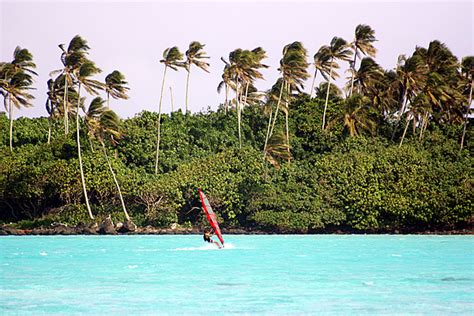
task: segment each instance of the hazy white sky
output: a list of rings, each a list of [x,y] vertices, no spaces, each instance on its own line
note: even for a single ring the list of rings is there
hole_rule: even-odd
[[[27,48],[33,53],[39,75],[36,79],[34,108],[18,110],[16,116],[45,116],[46,83],[52,70],[61,68],[59,43],[68,43],[77,33],[85,38],[91,47],[90,57],[104,72],[95,79],[103,80],[107,74],[116,69],[125,74],[131,88],[129,101],[111,101],[111,106],[121,117],[129,117],[145,109],[157,112],[163,69],[163,65],[159,63],[164,48],[178,46],[183,53],[190,42],[196,40],[206,44],[205,50],[211,58],[210,75],[193,67],[191,75],[190,96],[190,107],[193,112],[210,108],[215,109],[223,101],[224,95],[218,95],[216,88],[221,79],[223,64],[220,59],[236,48],[251,49],[262,45],[269,57],[265,62],[272,67],[264,71],[265,80],[257,83],[258,89],[267,90],[278,77],[277,69],[283,46],[297,40],[302,41],[309,53],[308,62],[320,46],[329,43],[333,36],[340,36],[351,42],[356,24],[370,24],[376,31],[378,54],[376,59],[384,68],[393,69],[399,54],[411,54],[416,46],[427,46],[431,40],[437,39],[447,44],[458,58],[474,54],[473,41],[473,1],[368,1],[247,1],[116,1],[22,1],[0,0],[0,61],[10,61],[16,45]],[[185,71],[168,72],[163,106],[167,113],[171,108],[169,86],[173,88],[175,106],[184,107]],[[346,70],[349,65],[343,64],[341,70]]]

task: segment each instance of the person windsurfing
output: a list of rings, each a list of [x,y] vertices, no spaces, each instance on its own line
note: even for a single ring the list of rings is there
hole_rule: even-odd
[[[220,244],[212,239],[211,237],[214,235],[214,231],[212,228],[207,231],[204,231],[203,237],[204,241],[208,242],[209,243],[213,243],[217,245],[219,249],[220,248],[221,248]]]

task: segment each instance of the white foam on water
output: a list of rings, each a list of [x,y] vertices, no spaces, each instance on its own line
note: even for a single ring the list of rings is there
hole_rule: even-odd
[[[129,270],[130,269],[134,269],[138,267],[138,265],[128,265]]]
[[[158,252],[161,250],[159,249],[144,249],[144,247],[138,247],[140,248],[132,251],[133,252]]]
[[[361,282],[365,285],[368,286],[373,286],[374,284],[374,282],[370,281]]]
[[[400,254],[393,254],[390,256],[395,257],[402,257],[402,255]]]
[[[39,253],[41,256],[45,256],[49,255],[45,252],[43,251]]]
[[[225,247],[219,249],[215,244],[209,244],[209,243],[199,247],[190,247],[178,248],[170,249],[170,251],[201,251],[220,250],[227,250],[236,249],[234,245],[231,243],[225,244]]]

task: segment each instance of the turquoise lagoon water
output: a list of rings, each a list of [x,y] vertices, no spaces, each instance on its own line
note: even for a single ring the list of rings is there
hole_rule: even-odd
[[[44,314],[137,315],[157,314],[161,315],[260,314],[272,315],[331,314],[378,314],[474,315],[474,238],[469,236],[342,235],[322,235],[300,236],[292,235],[252,236],[226,235],[226,249],[219,250],[208,244],[204,244],[201,236],[102,236],[0,237],[0,315]]]

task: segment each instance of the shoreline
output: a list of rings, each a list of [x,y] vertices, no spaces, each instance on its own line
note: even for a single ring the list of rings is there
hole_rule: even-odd
[[[95,226],[96,227],[80,226],[72,227],[61,224],[50,228],[18,229],[6,225],[0,226],[0,236],[36,236],[73,235],[201,235],[204,230],[197,228],[157,228],[149,226],[145,227],[139,227],[134,231],[105,230],[101,227]],[[223,228],[221,230],[224,235],[474,235],[474,229],[461,229],[422,231],[398,231],[400,230],[371,232],[366,231],[334,230],[332,229],[308,232],[287,232],[267,231],[255,229]]]

